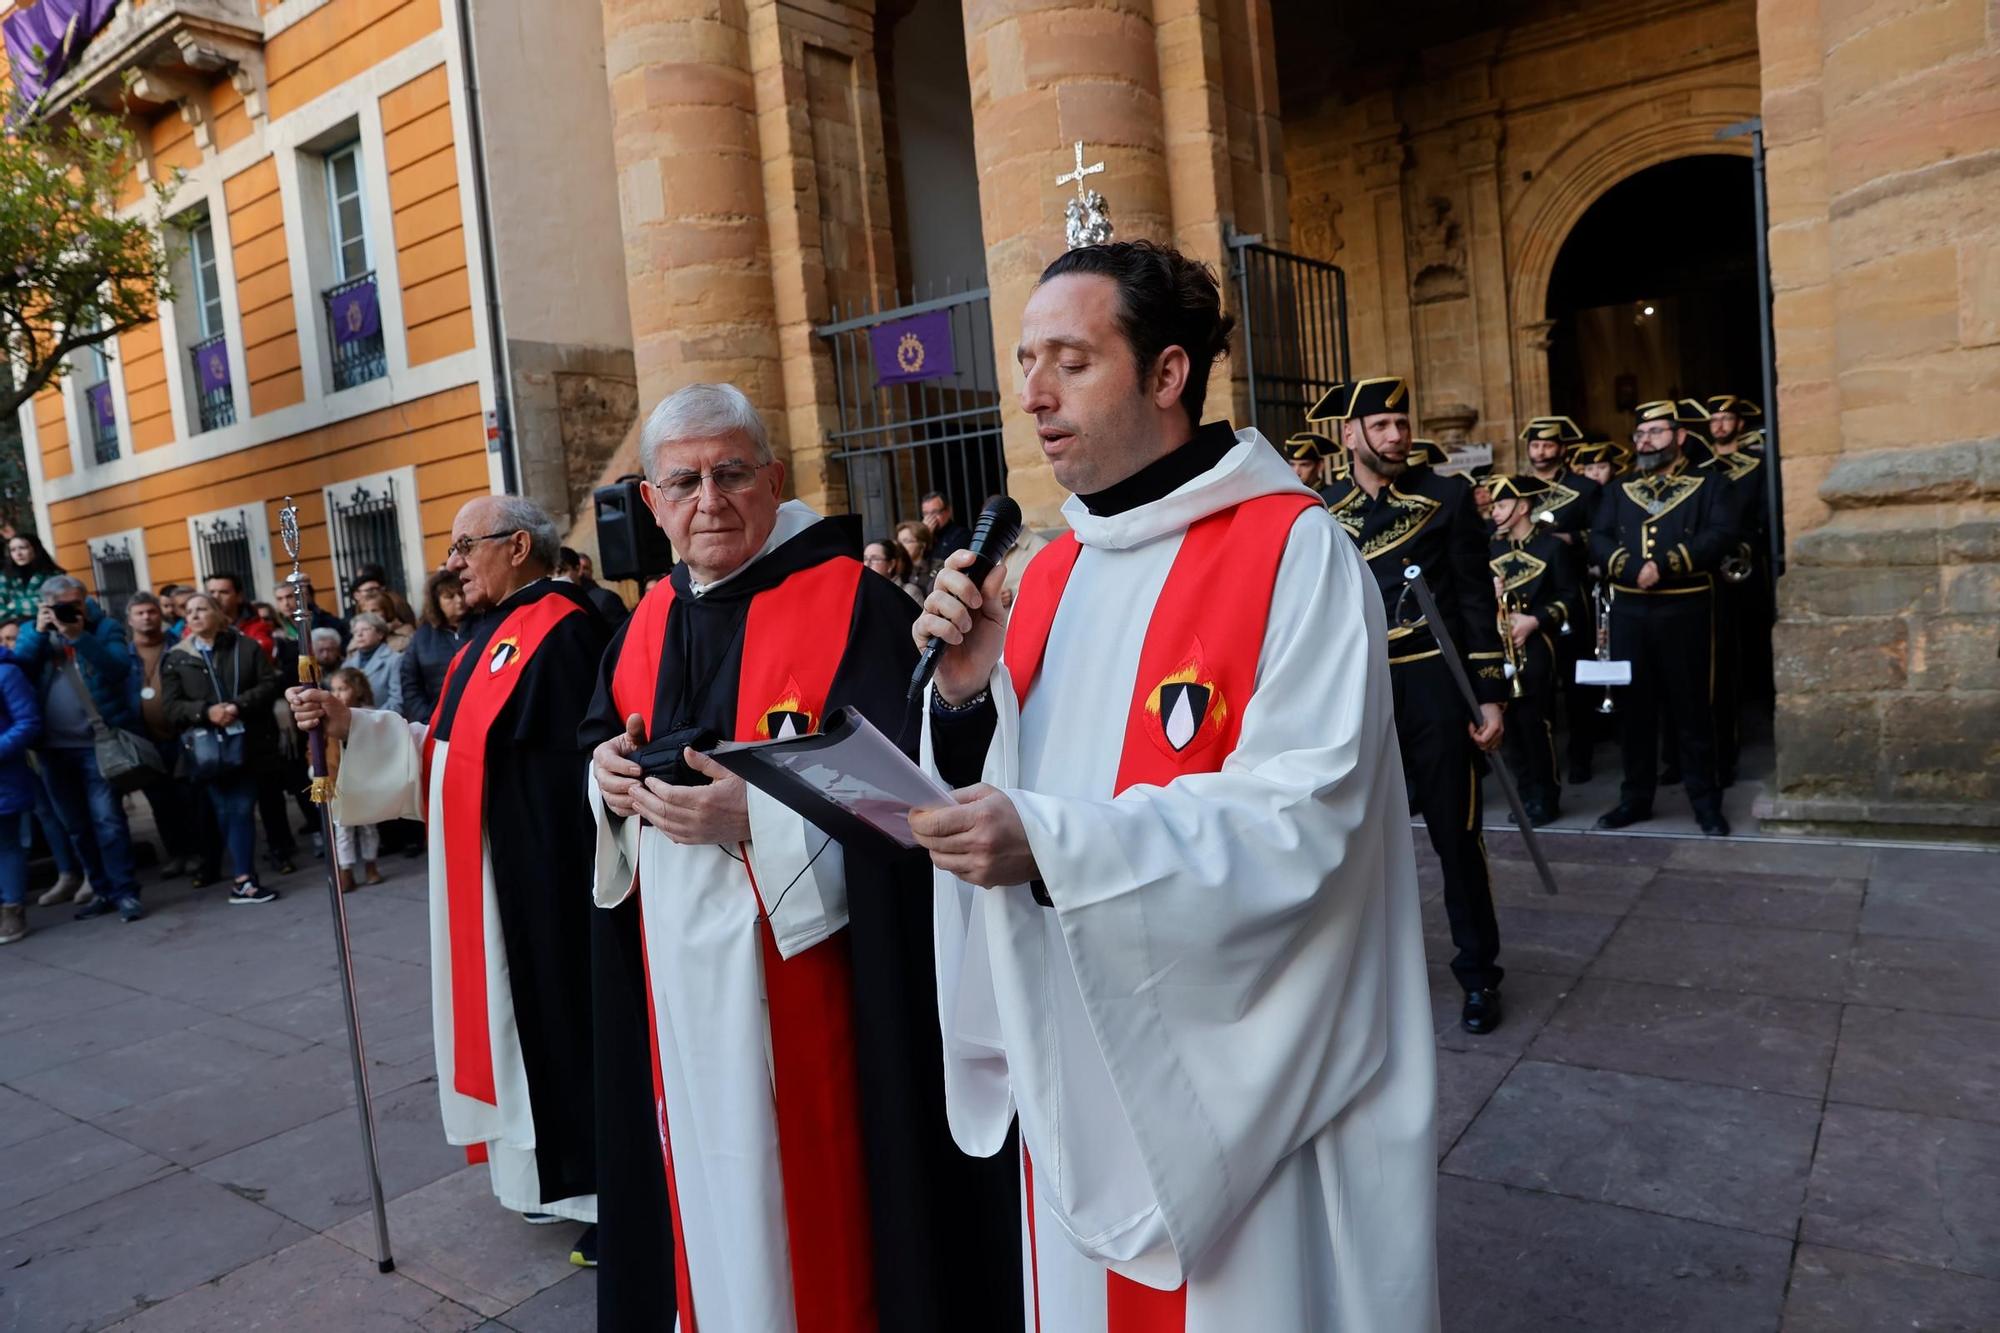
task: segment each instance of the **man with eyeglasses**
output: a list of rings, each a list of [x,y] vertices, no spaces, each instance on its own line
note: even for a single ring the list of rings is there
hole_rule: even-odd
[[[1684,787],[1702,832],[1725,837],[1731,830],[1722,812],[1715,740],[1714,689],[1717,666],[1714,615],[1716,571],[1736,539],[1722,482],[1708,470],[1690,465],[1683,451],[1688,437],[1675,402],[1658,399],[1635,408],[1635,472],[1607,487],[1592,531],[1591,554],[1612,585],[1611,648],[1613,658],[1632,662],[1632,679],[1619,700],[1623,778],[1620,803],[1596,822],[1599,828],[1618,829],[1652,818],[1657,777],[1662,710],[1676,738]]]
[[[495,1196],[532,1222],[597,1220],[591,985],[591,910],[580,889],[591,857],[592,824],[582,797],[586,760],[575,741],[610,630],[580,588],[551,578],[560,540],[554,521],[541,507],[518,497],[485,496],[466,503],[455,517],[445,567],[458,575],[471,624],[431,720],[409,723],[389,710],[348,708],[325,690],[295,686],[288,694],[298,725],[346,742],[332,815],[349,827],[424,816],[428,825],[433,1009],[440,1104],[447,1138],[487,1163]],[[596,1249],[587,1231],[572,1254],[581,1263]]]
[[[818,732],[833,712],[852,704],[887,736],[916,744],[904,694],[917,657],[910,630],[919,610],[897,586],[865,571],[856,524],[781,499],[785,475],[754,406],[732,385],[693,384],[664,399],[641,430],[642,495],[681,561],[639,604],[607,652],[582,742],[595,747],[589,797],[597,818],[597,993],[604,1257],[598,1293],[601,1327],[670,1328],[676,1307],[683,1327],[856,1329],[1020,1328],[1014,1163],[963,1157],[948,1137],[932,963],[930,870],[925,862],[842,845],[702,754],[717,739],[749,741]]]

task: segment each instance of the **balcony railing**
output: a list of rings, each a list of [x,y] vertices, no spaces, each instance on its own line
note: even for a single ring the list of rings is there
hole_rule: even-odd
[[[85,392],[86,405],[95,460],[99,465],[115,461],[119,456],[119,440],[111,395],[112,387],[108,380],[89,385]]]
[[[194,344],[189,350],[196,380],[199,430],[205,432],[234,424],[236,417],[226,335],[219,334]]]
[[[331,349],[333,387],[337,390],[349,388],[386,375],[386,355],[381,329],[375,274],[371,272],[332,286],[323,292]]]

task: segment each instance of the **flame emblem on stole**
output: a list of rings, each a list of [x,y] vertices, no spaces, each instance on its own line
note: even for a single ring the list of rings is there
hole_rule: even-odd
[[[1218,735],[1228,716],[1228,704],[1217,682],[1207,673],[1202,646],[1196,638],[1181,665],[1161,680],[1148,695],[1144,711],[1159,725],[1158,736],[1173,754],[1180,755]]]

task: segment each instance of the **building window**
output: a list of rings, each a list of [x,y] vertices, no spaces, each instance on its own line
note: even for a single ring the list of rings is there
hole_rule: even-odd
[[[89,547],[97,598],[108,614],[116,621],[122,623],[132,594],[138,590],[140,583],[131,537],[122,536],[90,542]]]
[[[246,604],[259,596],[257,572],[260,566],[249,510],[228,510],[191,520],[198,574],[203,582],[217,574],[232,574],[239,580]]]
[[[84,393],[89,436],[92,442],[94,462],[101,465],[116,461],[120,453],[110,374],[110,358],[104,341],[91,346],[86,353],[88,380]]]
[[[199,339],[188,348],[196,381],[199,430],[205,432],[235,423],[236,416],[212,223],[204,219],[189,229],[189,257],[193,295]]]
[[[328,490],[327,507],[336,578],[344,602],[362,569],[375,565],[382,573],[385,585],[407,596],[409,592],[403,523],[405,511],[414,514],[414,504],[396,475],[391,474]]]
[[[359,143],[351,143],[328,153],[325,158],[329,232],[336,282],[323,292],[332,350],[332,379],[335,390],[349,388],[386,374],[386,359],[375,274],[372,269],[366,230]]]

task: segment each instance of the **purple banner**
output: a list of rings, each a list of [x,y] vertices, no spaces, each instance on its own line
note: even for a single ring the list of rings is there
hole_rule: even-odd
[[[100,431],[107,432],[115,429],[115,412],[111,394],[111,385],[106,381],[100,381],[86,389],[86,395],[95,422]]]
[[[21,103],[32,106],[74,64],[81,51],[114,14],[118,0],[42,0],[28,8],[18,10],[0,22],[12,78]]]
[[[200,391],[203,395],[228,390],[232,382],[226,341],[219,337],[198,347],[196,355]]]
[[[371,278],[338,292],[329,298],[329,313],[336,343],[350,343],[373,337],[380,333],[380,314],[375,281]]]
[[[875,381],[876,386],[899,384],[955,374],[955,361],[949,310],[937,310],[879,325],[870,330],[871,347],[876,370]]]

